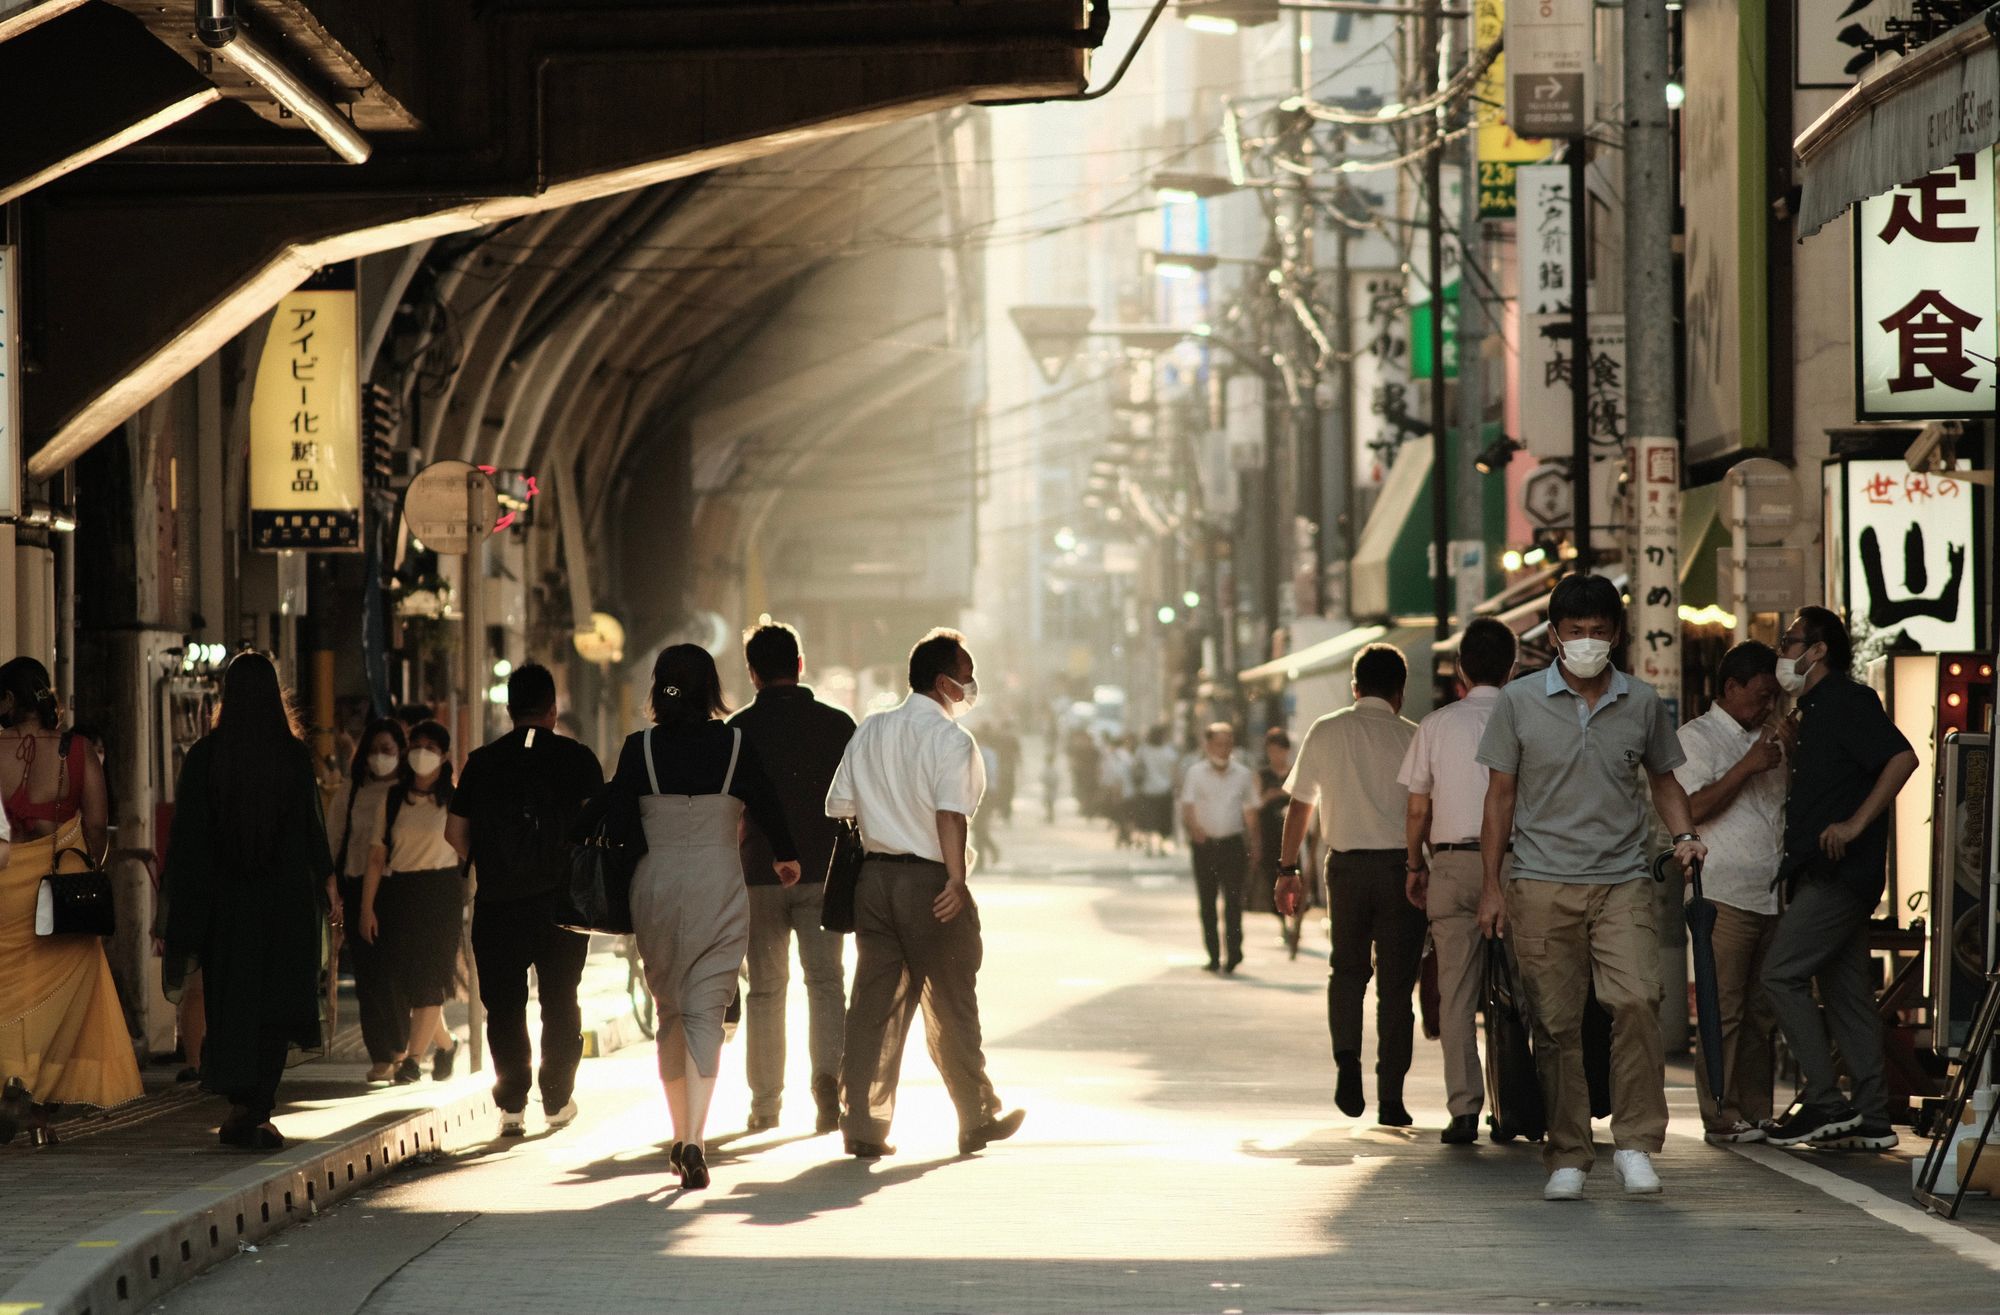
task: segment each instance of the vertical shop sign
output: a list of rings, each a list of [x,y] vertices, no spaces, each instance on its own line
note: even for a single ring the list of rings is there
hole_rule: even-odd
[[[1571,380],[1575,359],[1569,343],[1570,322],[1567,314],[1530,316],[1521,344],[1521,386],[1518,396],[1522,439],[1529,453],[1541,459],[1566,459],[1572,456],[1573,405]],[[1588,392],[1589,435],[1594,458],[1620,455],[1627,437],[1625,409],[1625,327],[1623,314],[1591,314]]]
[[[1978,602],[1985,585],[1985,557],[1977,551],[1975,524],[1976,487],[1947,473],[1913,472],[1903,460],[1854,460],[1827,468],[1829,504],[1842,509],[1844,526],[1828,526],[1829,541],[1844,540],[1842,584],[1849,623],[1871,651],[1893,643],[1899,633],[1925,652],[1963,651],[1978,647]]]
[[[0,245],[0,516],[18,516],[20,512],[21,411],[20,396],[19,306],[18,251],[14,246]]]
[[[1482,219],[1508,219],[1516,216],[1518,165],[1544,159],[1549,145],[1542,140],[1518,136],[1505,115],[1507,55],[1503,52],[1497,55],[1477,85],[1473,97],[1474,106],[1479,213]],[[1479,52],[1501,39],[1505,26],[1505,0],[1475,0],[1473,49]]]
[[[1505,45],[1509,63],[1506,79],[1506,120],[1520,133],[1548,137],[1581,137],[1588,131],[1591,107],[1589,75],[1594,61],[1594,6],[1592,0],[1521,0],[1507,7],[1504,14]]]
[[[1679,595],[1680,468],[1677,444],[1674,439],[1653,437],[1634,440],[1629,467],[1635,474],[1637,546],[1640,558],[1634,577],[1636,624],[1632,650],[1636,674],[1653,686],[1666,706],[1671,721],[1678,725],[1681,682]]]
[[[1973,418],[1995,414],[1996,354],[2000,354],[2000,288],[1996,288],[1994,156],[1984,152],[1957,156],[1954,164],[1862,203],[1856,212],[1856,395],[1862,419]]]
[[[323,268],[278,303],[256,374],[250,414],[250,488],[252,544],[259,549],[359,549],[363,490],[360,443],[357,318],[354,264],[346,263]]]
[[[1422,425],[1414,418],[1421,413],[1420,391],[1410,386],[1411,348],[1404,275],[1399,271],[1356,273],[1352,289],[1354,322],[1361,336],[1360,353],[1355,362],[1355,481],[1358,488],[1380,488],[1402,443]]]

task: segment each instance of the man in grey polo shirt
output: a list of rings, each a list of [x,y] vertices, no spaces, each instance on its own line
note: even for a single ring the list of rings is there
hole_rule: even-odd
[[[1549,631],[1560,647],[1555,665],[1506,686],[1481,739],[1478,760],[1490,770],[1481,831],[1483,886],[1479,920],[1487,934],[1510,933],[1534,1023],[1537,1063],[1547,1114],[1545,1200],[1580,1200],[1594,1159],[1589,1093],[1582,1055],[1582,1019],[1594,979],[1599,1001],[1611,1013],[1614,1168],[1627,1194],[1655,1194],[1662,1189],[1650,1157],[1662,1148],[1667,1124],[1654,892],[1646,870],[1647,791],[1674,835],[1675,853],[1685,868],[1707,856],[1693,826],[1686,794],[1672,772],[1685,761],[1671,717],[1651,687],[1610,666],[1609,657],[1625,635],[1625,610],[1616,586],[1602,576],[1572,575],[1559,582],[1548,603]],[[1514,847],[1511,880],[1501,881],[1508,843]]]

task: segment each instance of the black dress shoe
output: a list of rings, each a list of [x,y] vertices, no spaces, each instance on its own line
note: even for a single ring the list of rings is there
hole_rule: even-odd
[[[991,1120],[973,1129],[962,1132],[959,1137],[959,1149],[961,1154],[974,1154],[991,1143],[1011,1138],[1019,1129],[1025,1118],[1025,1111],[1018,1109],[997,1119]]]
[[[1366,1103],[1363,1091],[1363,1082],[1358,1056],[1338,1053],[1335,1057],[1337,1069],[1335,1100],[1336,1107],[1341,1113],[1350,1117],[1358,1117],[1366,1110]]]
[[[1210,959],[1203,967],[1203,971],[1211,973],[1221,973],[1221,966],[1218,960]]]
[[[432,1058],[432,1077],[434,1081],[448,1081],[452,1075],[457,1053],[457,1047],[455,1043],[451,1048],[434,1050]]]
[[[1410,1127],[1415,1122],[1400,1098],[1378,1099],[1378,1125],[1388,1127]]]
[[[1463,1145],[1476,1143],[1478,1136],[1478,1116],[1473,1114],[1452,1115],[1447,1127],[1440,1133],[1440,1140],[1443,1144],[1454,1145]]]
[[[848,1139],[845,1142],[845,1154],[858,1159],[878,1159],[895,1154],[895,1147],[889,1144]]]
[[[1242,957],[1239,956],[1228,959],[1221,970],[1226,975],[1233,975],[1241,965],[1242,961]]]
[[[683,1156],[686,1144],[681,1141],[674,1141],[669,1155],[670,1167],[677,1175],[681,1173]]]

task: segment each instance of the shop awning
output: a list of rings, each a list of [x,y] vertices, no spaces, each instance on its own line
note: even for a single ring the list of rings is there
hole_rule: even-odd
[[[1428,648],[1432,640],[1432,626],[1413,621],[1408,624],[1359,626],[1316,644],[1237,673],[1242,685],[1272,685],[1281,687],[1290,682],[1332,672],[1346,672],[1359,649],[1371,643],[1386,642],[1404,652],[1406,658],[1413,652]],[[1410,664],[1413,670],[1421,670],[1423,663],[1414,661]]]
[[[1994,7],[1880,71],[1852,89],[1795,139],[1795,148],[1803,167],[1803,190],[1798,226],[1799,237],[1809,236],[1859,201],[1888,191],[1950,163],[1956,155],[1982,151],[2000,142],[2000,6]]]
[[[1724,485],[1716,484],[1683,489],[1679,537],[1680,557],[1680,589],[1682,606],[1697,608],[1721,604],[1717,555],[1731,546],[1731,535],[1721,511]]]

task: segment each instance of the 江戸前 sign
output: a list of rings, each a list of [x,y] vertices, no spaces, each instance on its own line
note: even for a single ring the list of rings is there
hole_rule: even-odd
[[[363,489],[361,466],[355,267],[350,263],[323,268],[278,303],[255,376],[250,419],[250,497],[252,544],[261,550],[359,548]]]
[[[1988,151],[1958,156],[1954,164],[1862,203],[1855,212],[1857,409],[1861,419],[1972,418],[1993,415],[1996,408],[1996,354],[2000,354],[2000,290],[1996,289],[1994,157]]]

